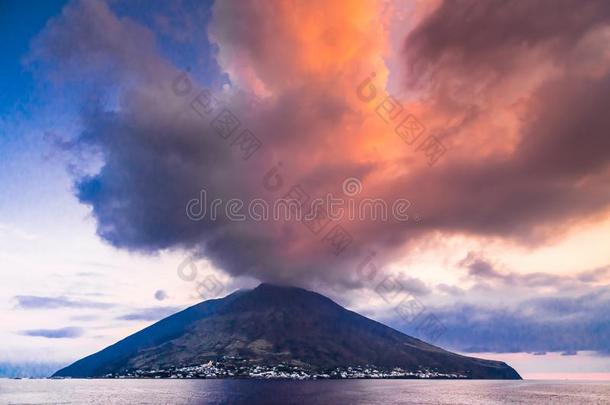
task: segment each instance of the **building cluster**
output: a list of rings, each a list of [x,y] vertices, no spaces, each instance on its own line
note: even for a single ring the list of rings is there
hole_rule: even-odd
[[[364,366],[338,367],[325,370],[319,370],[282,363],[274,365],[266,365],[254,363],[244,359],[228,356],[216,361],[209,361],[205,364],[180,367],[171,367],[155,369],[134,369],[117,374],[111,373],[104,376],[106,378],[163,378],[186,379],[248,378],[261,379],[290,379],[295,380],[318,379],[456,379],[467,378],[467,376],[454,373],[443,373],[428,369],[421,369],[414,371],[405,370],[401,368],[386,369],[370,365]]]

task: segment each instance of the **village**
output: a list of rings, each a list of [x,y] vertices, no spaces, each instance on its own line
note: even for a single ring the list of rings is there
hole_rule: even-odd
[[[361,366],[338,367],[321,371],[282,363],[275,365],[266,365],[256,364],[244,359],[232,357],[226,357],[219,361],[210,361],[204,364],[181,367],[172,367],[147,370],[135,369],[118,374],[108,373],[103,378],[159,378],[182,379],[212,379],[235,378],[304,380],[319,379],[462,379],[469,378],[465,375],[441,373],[433,370],[425,369],[410,371],[399,368],[384,369],[370,365]]]

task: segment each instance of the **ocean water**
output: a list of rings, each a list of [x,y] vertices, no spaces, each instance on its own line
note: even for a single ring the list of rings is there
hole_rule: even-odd
[[[441,405],[446,404],[482,405],[497,404],[610,404],[610,382],[530,381],[482,381],[412,380],[343,380],[309,381],[227,380],[16,380],[0,379],[0,404],[195,404],[421,404]]]

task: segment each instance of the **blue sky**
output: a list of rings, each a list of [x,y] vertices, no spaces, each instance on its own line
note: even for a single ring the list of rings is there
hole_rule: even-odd
[[[0,24],[4,38],[10,39],[2,42],[0,49],[4,55],[2,63],[2,91],[0,97],[0,115],[3,116],[15,110],[22,110],[25,104],[32,101],[37,86],[31,73],[23,68],[22,60],[27,56],[32,39],[39,33],[50,18],[60,13],[66,1],[49,0],[38,4],[34,7],[19,1],[4,1],[0,6]]]

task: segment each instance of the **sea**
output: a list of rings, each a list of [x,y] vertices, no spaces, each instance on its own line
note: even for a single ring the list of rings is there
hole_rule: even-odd
[[[0,404],[212,404],[420,404],[440,405],[449,404],[477,405],[502,404],[610,404],[610,382],[524,380],[520,381],[461,380],[351,380],[297,381],[253,380],[136,380],[24,379],[18,380],[0,379]]]

